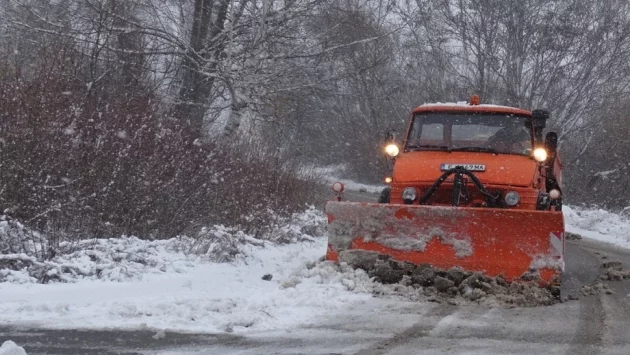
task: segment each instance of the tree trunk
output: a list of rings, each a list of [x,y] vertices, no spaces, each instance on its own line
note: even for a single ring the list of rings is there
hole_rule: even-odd
[[[179,100],[174,111],[174,117],[188,124],[192,140],[203,136],[203,120],[207,110],[207,103],[211,100],[210,96],[215,82],[215,76],[221,55],[227,44],[225,40],[218,38],[223,32],[227,16],[230,0],[218,0],[215,18],[212,22],[212,10],[215,5],[212,0],[195,0],[194,18],[190,42],[190,51],[184,62],[184,71],[181,88],[179,94]]]
[[[200,137],[202,132],[203,120],[206,110],[206,101],[211,92],[213,81],[208,79],[201,71],[203,67],[204,55],[208,56],[204,51],[208,38],[208,32],[211,21],[213,2],[212,0],[195,0],[192,29],[189,44],[190,48],[186,57],[183,62],[183,74],[179,96],[179,100],[174,109],[173,116],[186,124],[193,139]]]
[[[121,74],[123,82],[126,87],[136,84],[140,79],[143,67],[144,57],[140,52],[142,51],[142,37],[140,33],[136,31],[129,23],[138,21],[133,15],[134,11],[133,4],[126,0],[112,0],[111,6],[114,17],[113,26],[119,31],[117,35],[117,43],[118,47],[121,51],[117,55],[122,63],[122,72]]]

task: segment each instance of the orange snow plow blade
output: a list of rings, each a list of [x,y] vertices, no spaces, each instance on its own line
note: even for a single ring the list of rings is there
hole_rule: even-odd
[[[562,212],[456,207],[341,202],[331,201],[326,206],[329,237],[327,259],[334,261],[343,260],[344,253],[354,253],[364,251],[390,255],[394,260],[410,262],[414,264],[429,264],[436,268],[445,269],[460,267],[468,271],[479,272],[490,277],[502,276],[507,281],[534,280],[541,286],[560,284],[564,265],[564,226]]]

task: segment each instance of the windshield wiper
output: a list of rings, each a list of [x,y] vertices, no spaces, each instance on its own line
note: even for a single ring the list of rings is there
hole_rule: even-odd
[[[408,144],[407,149],[412,150],[448,150],[448,146],[444,145],[409,145]]]
[[[453,148],[449,150],[452,151],[459,151],[478,152],[483,152],[498,153],[497,149],[486,147],[462,147],[458,148]]]

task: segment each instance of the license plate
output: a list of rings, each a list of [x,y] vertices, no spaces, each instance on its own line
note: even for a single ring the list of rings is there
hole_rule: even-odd
[[[444,171],[454,168],[458,166],[464,167],[466,169],[470,171],[473,171],[482,172],[486,170],[486,166],[482,164],[441,164],[441,170]]]

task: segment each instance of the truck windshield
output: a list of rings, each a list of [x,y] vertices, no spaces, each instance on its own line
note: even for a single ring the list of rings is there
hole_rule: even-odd
[[[406,151],[427,150],[462,151],[471,151],[495,153],[529,155],[533,145],[533,137],[528,122],[528,117],[508,114],[466,113],[439,112],[441,113],[421,113],[415,114],[405,148]]]

